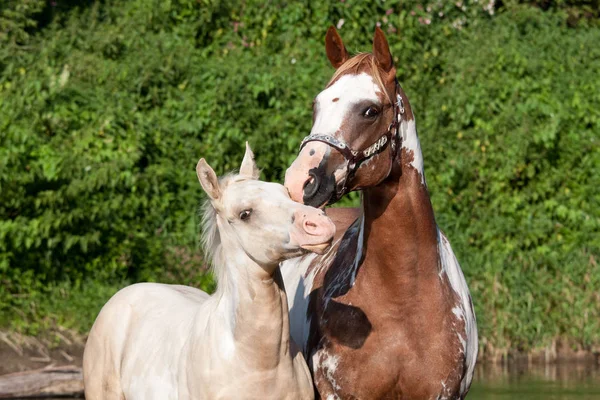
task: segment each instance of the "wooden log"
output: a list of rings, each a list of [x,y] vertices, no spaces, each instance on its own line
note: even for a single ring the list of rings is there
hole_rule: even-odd
[[[83,397],[83,377],[81,368],[74,366],[65,366],[61,367],[49,367],[36,370],[14,373],[0,376],[0,399],[15,399],[37,397]]]

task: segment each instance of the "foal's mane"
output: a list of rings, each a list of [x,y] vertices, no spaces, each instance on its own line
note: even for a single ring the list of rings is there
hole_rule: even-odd
[[[205,255],[210,263],[210,267],[216,278],[217,284],[223,281],[226,270],[224,263],[224,253],[221,238],[218,227],[217,220],[218,213],[221,207],[220,201],[207,198],[203,204],[202,209],[203,214],[202,221],[202,245]],[[237,174],[227,174],[219,179],[219,186],[222,194],[230,184],[247,180],[247,178]]]
[[[358,53],[342,64],[336,71],[327,85],[329,87],[343,75],[349,73],[358,74],[364,67],[368,68],[367,71],[386,94],[391,103],[394,104],[393,96],[388,93],[382,78],[382,72],[378,66],[375,57],[370,53]]]

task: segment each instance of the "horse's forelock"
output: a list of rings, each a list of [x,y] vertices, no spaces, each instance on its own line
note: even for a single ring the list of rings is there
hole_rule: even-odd
[[[334,83],[342,76],[346,74],[358,74],[366,65],[366,72],[370,74],[383,91],[388,97],[390,103],[394,104],[393,94],[389,94],[382,77],[382,72],[378,66],[375,57],[370,53],[359,53],[349,59],[337,69],[327,85],[327,87],[331,86]]]

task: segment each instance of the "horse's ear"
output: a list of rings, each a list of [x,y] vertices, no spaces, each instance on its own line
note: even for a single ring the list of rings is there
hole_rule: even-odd
[[[253,179],[258,179],[260,173],[255,162],[253,153],[248,142],[246,142],[246,148],[245,155],[242,162],[240,169],[240,175]]]
[[[393,59],[390,51],[389,46],[384,33],[379,27],[376,27],[374,36],[373,45],[373,54],[378,65],[386,72],[390,72],[393,66]]]
[[[336,27],[330,26],[326,34],[326,41],[325,39],[327,57],[334,68],[339,68],[343,63],[349,59],[348,53],[343,43],[342,39],[335,28]]]
[[[213,200],[219,199],[221,195],[221,191],[219,186],[218,179],[214,171],[206,162],[204,158],[199,160],[196,169],[197,175],[200,183],[202,187],[209,197]]]

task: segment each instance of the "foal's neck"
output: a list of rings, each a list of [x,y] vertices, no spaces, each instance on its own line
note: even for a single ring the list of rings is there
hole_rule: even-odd
[[[236,355],[242,353],[250,356],[243,358],[257,364],[253,368],[268,369],[277,365],[282,357],[289,356],[289,324],[287,310],[287,299],[280,271],[278,266],[274,266],[274,274],[269,274],[249,257],[241,252],[230,257],[228,268],[231,272],[227,278],[227,285],[221,293],[221,304],[231,319],[229,327],[235,347]]]

